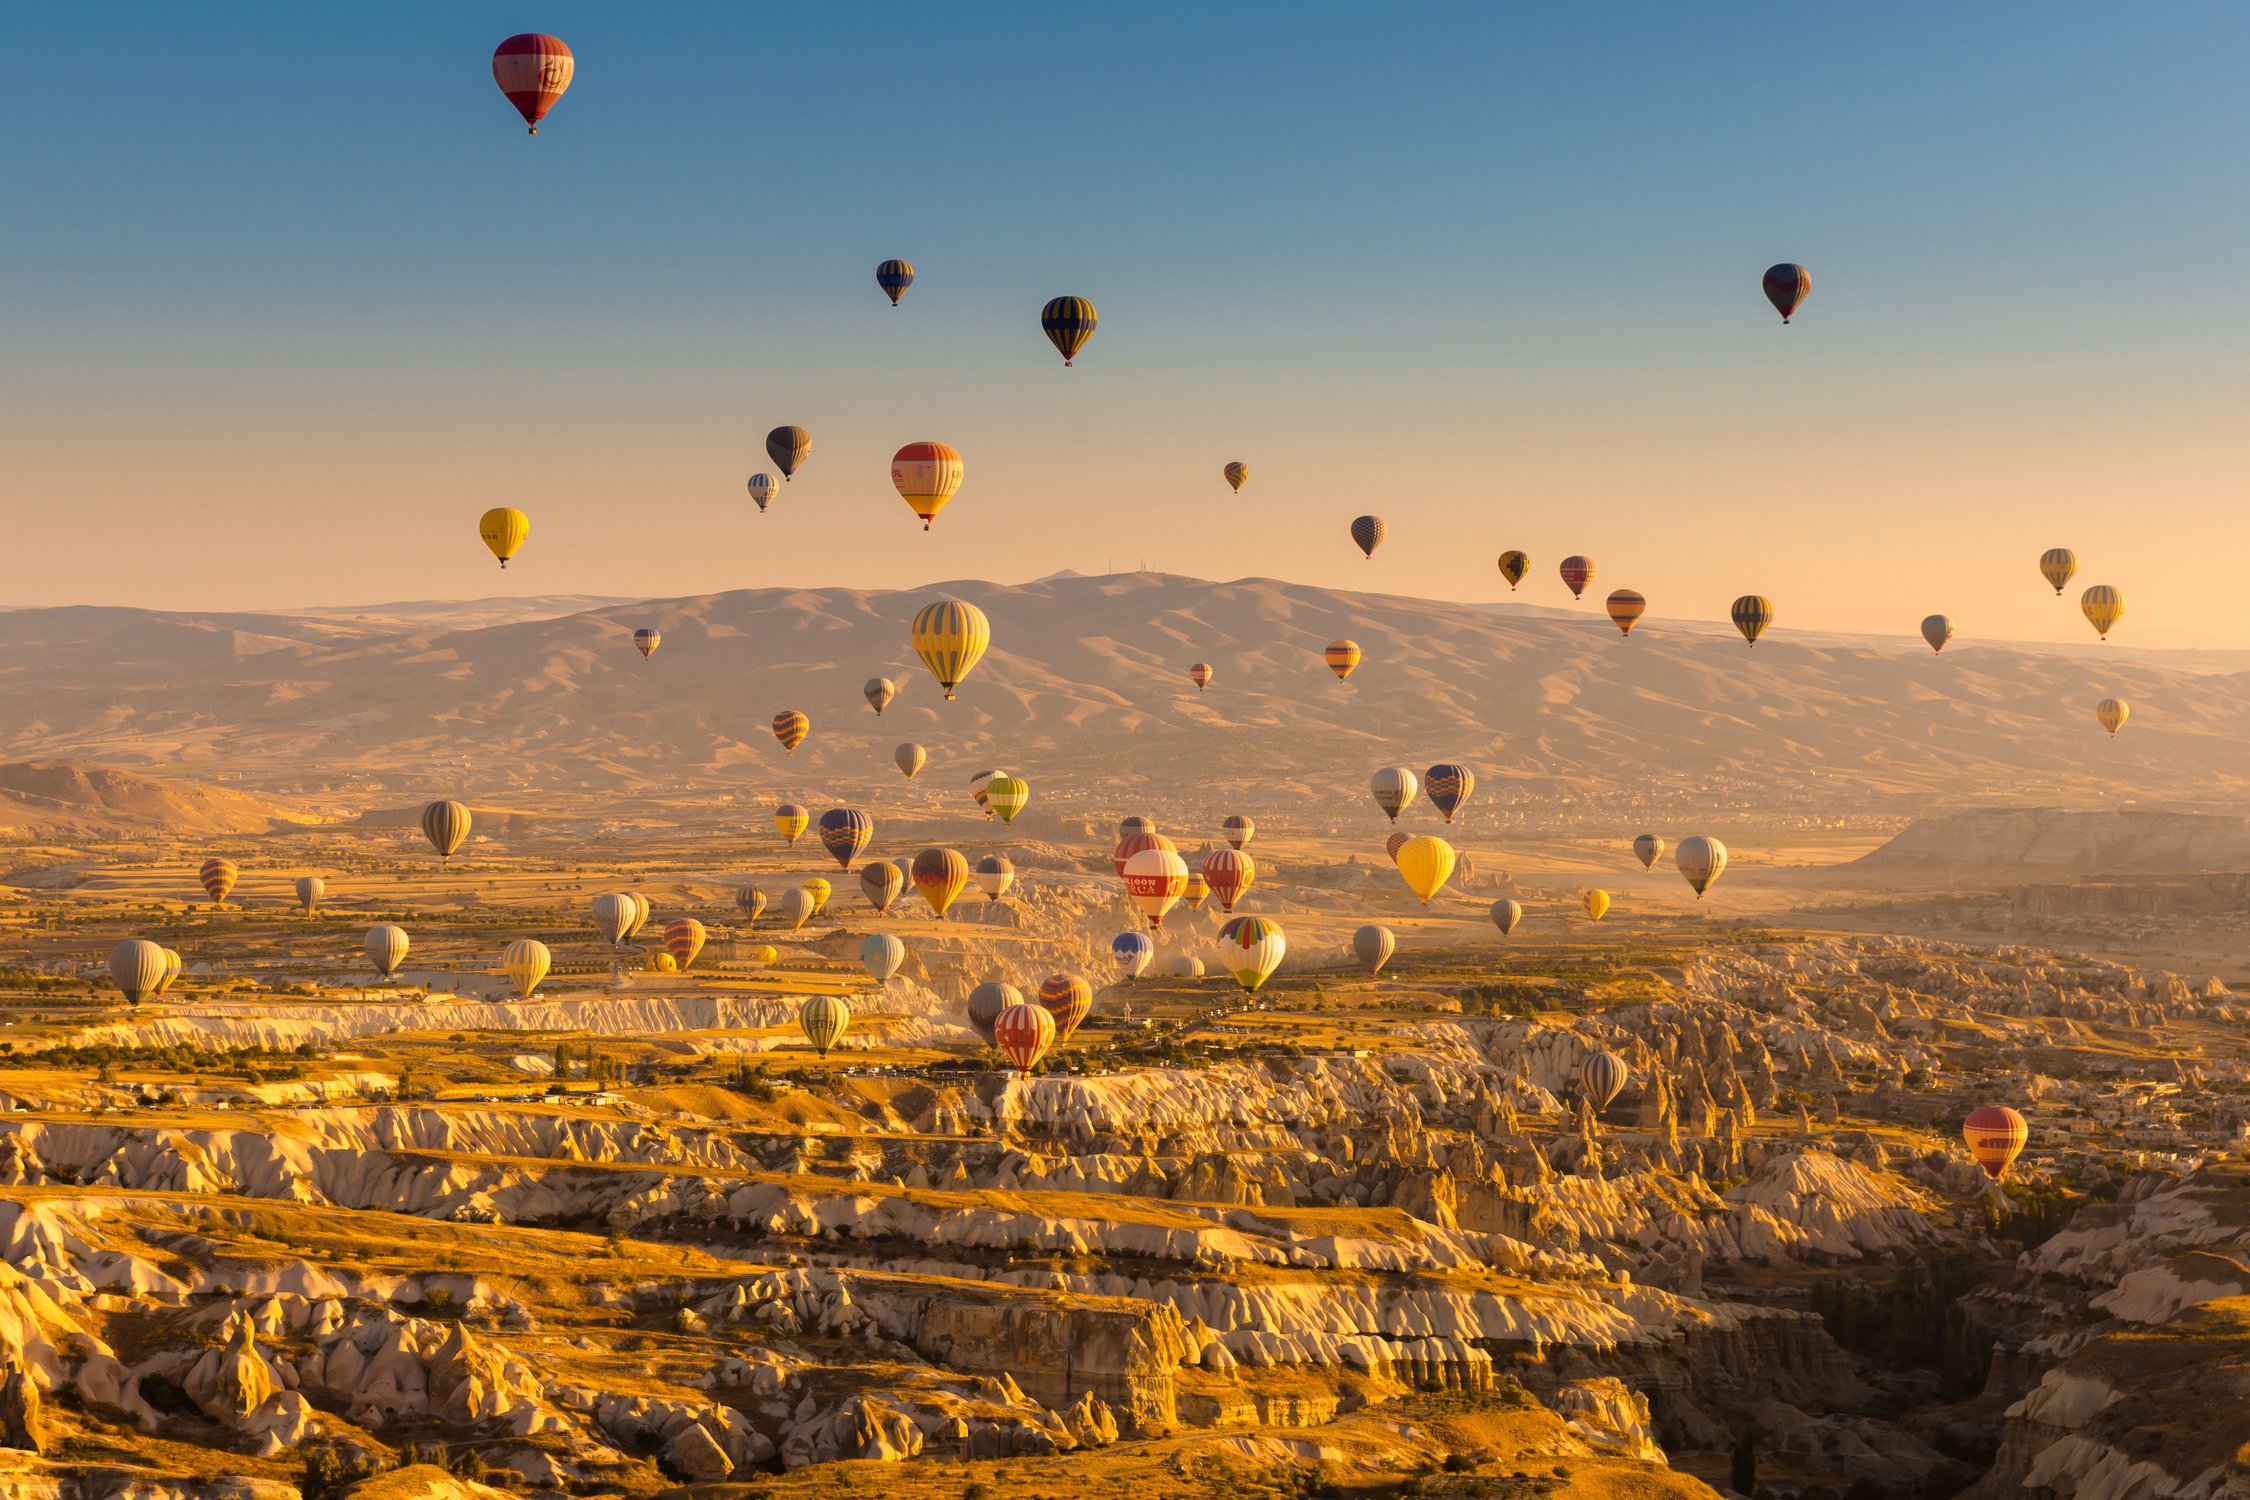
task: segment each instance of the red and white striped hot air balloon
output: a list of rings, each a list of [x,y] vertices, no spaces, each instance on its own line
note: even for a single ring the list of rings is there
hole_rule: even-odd
[[[1247,853],[1235,848],[1229,847],[1215,850],[1206,858],[1201,872],[1213,897],[1218,901],[1223,912],[1232,914],[1236,902],[1255,880],[1255,863]]]
[[[574,75],[574,55],[559,37],[541,33],[524,33],[508,37],[496,49],[491,63],[495,82],[524,119],[534,136],[542,119],[568,88]]]
[[[1008,1006],[1000,1012],[994,1023],[994,1044],[1020,1074],[1028,1074],[1053,1045],[1057,1030],[1054,1015],[1041,1005],[1019,1002]]]

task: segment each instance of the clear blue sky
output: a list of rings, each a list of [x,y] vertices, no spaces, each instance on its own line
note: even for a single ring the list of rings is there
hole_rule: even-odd
[[[0,221],[0,474],[15,533],[0,554],[0,602],[260,606],[520,591],[644,594],[1150,565],[1485,599],[1502,546],[1532,551],[1541,602],[1563,602],[1551,564],[1581,550],[1664,615],[1710,616],[1750,588],[1775,596],[1784,624],[1910,631],[1932,609],[1955,613],[1965,636],[2092,637],[2037,581],[2033,558],[2059,542],[2133,599],[2125,632],[2142,643],[2250,646],[2223,572],[2250,542],[2244,455],[2250,6],[2216,5],[1432,7],[463,5],[10,7],[0,98],[9,212]],[[577,82],[533,141],[490,82],[492,44],[517,29],[553,30],[577,52]],[[890,450],[927,436],[963,449],[969,482],[928,537],[888,487]],[[764,518],[741,494],[767,427],[792,420],[815,433],[810,465]],[[1035,325],[1039,304],[1065,290],[1094,298],[1104,322],[1078,368],[1065,373]],[[533,514],[533,542],[505,576],[475,543],[475,514],[499,502]],[[1758,272],[1784,258],[1813,268],[1813,297],[1786,331],[1759,298]],[[894,313],[871,281],[885,255],[913,259],[922,278]],[[1385,514],[1393,539],[1368,565],[1343,536],[1357,510]],[[1239,500],[1217,478],[1230,457],[1254,470]]]

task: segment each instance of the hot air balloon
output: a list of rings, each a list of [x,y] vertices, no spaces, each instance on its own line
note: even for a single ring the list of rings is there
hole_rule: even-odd
[[[1000,1014],[1011,1006],[1024,1003],[1022,995],[1014,986],[999,981],[986,981],[975,986],[968,997],[965,1008],[966,1018],[974,1031],[989,1045],[994,1041],[994,1025]]]
[[[1498,568],[1513,592],[1528,571],[1530,560],[1525,552],[1518,550],[1510,550],[1502,552],[1498,559]]]
[[[1606,606],[1608,615],[1619,628],[1622,634],[1629,637],[1634,624],[1646,610],[1646,597],[1636,591],[1628,589],[1617,589],[1608,596]]]
[[[1043,981],[1036,995],[1036,1003],[1050,1014],[1054,1020],[1057,1042],[1067,1042],[1090,1012],[1093,1002],[1093,990],[1087,981],[1073,974],[1055,973]]]
[[[1362,660],[1361,648],[1354,642],[1347,639],[1340,639],[1329,643],[1324,653],[1327,664],[1339,681],[1347,679]]]
[[[1607,1108],[1623,1090],[1629,1080],[1629,1069],[1623,1059],[1612,1053],[1605,1051],[1590,1054],[1582,1061],[1579,1072],[1579,1091],[1594,1112],[1598,1113]]]
[[[1457,862],[1455,851],[1444,838],[1423,834],[1411,839],[1397,851],[1395,862],[1406,884],[1426,906],[1450,879]]]
[[[1352,521],[1349,528],[1351,537],[1369,559],[1381,544],[1385,537],[1387,528],[1382,518],[1372,515],[1361,515]]]
[[[775,913],[786,929],[792,931],[801,929],[814,914],[817,904],[813,893],[800,886],[783,892],[774,902]]]
[[[1248,466],[1240,461],[1226,463],[1223,470],[1223,474],[1233,491],[1238,493],[1249,474]]]
[[[1402,766],[1380,768],[1371,779],[1371,791],[1378,805],[1394,824],[1401,812],[1413,802],[1419,789],[1419,784],[1413,772]]]
[[[682,971],[689,968],[705,946],[707,935],[704,927],[698,919],[682,917],[669,922],[663,932],[663,947]]]
[[[574,73],[574,57],[567,45],[551,34],[525,33],[508,37],[494,50],[491,67],[497,85],[524,120],[534,136],[542,119],[569,87]]]
[[[1206,688],[1213,675],[1213,669],[1209,663],[1200,661],[1193,664],[1189,670],[1188,676],[1200,690]]]
[[[421,831],[434,850],[440,854],[442,862],[448,862],[465,841],[471,831],[472,817],[464,804],[447,799],[440,799],[425,805],[420,817]]]
[[[928,847],[916,853],[911,865],[910,876],[915,887],[936,916],[941,918],[969,880],[970,872],[966,858],[950,848]]]
[[[1256,992],[1274,971],[1286,953],[1285,935],[1279,924],[1258,916],[1238,916],[1226,923],[1217,938],[1221,960],[1244,992]]]
[[[635,916],[632,924],[625,934],[628,940],[638,935],[651,919],[653,912],[653,907],[646,896],[636,892],[627,893],[635,906]]]
[[[182,973],[184,963],[181,955],[177,951],[166,947],[164,951],[164,970],[157,987],[156,994],[159,998],[166,994]],[[400,952],[403,956],[404,934],[400,933]]]
[[[1675,854],[1675,865],[1690,885],[1699,900],[1726,868],[1728,856],[1725,846],[1718,839],[1697,835],[1681,840]]]
[[[855,860],[871,840],[874,824],[870,815],[857,809],[833,808],[823,813],[819,822],[820,839],[823,845],[847,873]]]
[[[1158,832],[1158,826],[1154,819],[1144,815],[1128,815],[1117,824],[1117,832],[1121,840],[1137,834],[1154,834]]]
[[[809,894],[813,902],[812,915],[817,917],[825,908],[833,893],[833,888],[828,880],[818,877],[811,877],[804,881],[800,887]]]
[[[773,428],[767,436],[765,446],[770,459],[780,470],[785,482],[791,479],[809,455],[811,440],[809,433],[802,427],[790,425]]]
[[[1401,830],[1395,830],[1386,837],[1385,846],[1386,856],[1392,858],[1395,866],[1398,850],[1414,836]]]
[[[595,926],[606,942],[614,946],[622,945],[638,916],[638,907],[630,896],[620,893],[610,893],[594,896],[591,905]]]
[[[1560,576],[1575,598],[1581,598],[1585,587],[1592,581],[1596,571],[1595,564],[1591,559],[1581,555],[1573,555],[1565,558],[1559,566]]]
[[[1512,899],[1502,899],[1494,902],[1490,910],[1490,918],[1503,936],[1510,935],[1523,918],[1524,912],[1522,906]]]
[[[1973,1158],[1992,1180],[2000,1181],[2028,1142],[2028,1126],[2023,1116],[2009,1106],[1985,1105],[1971,1112],[1964,1121],[1963,1136]]]
[[[772,721],[772,731],[787,753],[792,753],[809,735],[810,723],[808,716],[801,712],[792,710],[776,714]]]
[[[633,637],[634,645],[645,659],[650,658],[661,643],[661,632],[655,629],[644,627],[635,630]]]
[[[1177,852],[1175,843],[1166,836],[1153,832],[1135,832],[1123,835],[1113,853],[1113,866],[1121,879],[1124,875],[1128,864],[1133,856],[1147,849],[1160,849]]]
[[[2040,573],[2053,587],[2059,597],[2077,571],[2078,561],[2074,552],[2066,548],[2051,548],[2042,554],[2038,563]]]
[[[827,995],[814,995],[801,1002],[797,1017],[800,1030],[819,1056],[824,1059],[847,1029],[850,1021],[849,1005],[839,997]]]
[[[1766,269],[1762,282],[1765,296],[1780,314],[1785,326],[1810,291],[1810,274],[1803,266],[1792,263],[1780,263]]]
[[[875,677],[867,680],[863,686],[863,694],[878,717],[897,694],[897,687],[889,678]]]
[[[878,985],[884,984],[899,971],[907,956],[907,950],[903,942],[895,936],[879,933],[870,935],[862,941],[859,951],[860,962]]]
[[[754,924],[767,907],[767,898],[756,886],[746,884],[737,888],[735,895],[735,905],[744,915],[747,923]]]
[[[1098,322],[1098,313],[1093,304],[1083,297],[1062,296],[1051,299],[1042,309],[1041,324],[1044,332],[1063,357],[1067,368],[1091,337]]]
[[[108,957],[108,973],[130,1005],[136,1006],[160,991],[166,968],[166,950],[155,942],[143,939],[130,939],[115,944]]]
[[[312,915],[325,891],[325,882],[318,876],[302,876],[295,881],[294,889],[299,907],[307,915]]]
[[[2096,706],[2095,717],[2113,738],[2120,727],[2126,722],[2130,712],[2129,704],[2123,700],[2112,697],[2101,700]]]
[[[929,530],[933,520],[958,490],[964,477],[964,463],[958,451],[945,443],[925,440],[908,443],[895,453],[890,475],[894,486]]]
[[[363,950],[380,978],[387,981],[393,977],[409,951],[410,943],[406,930],[392,924],[380,924],[371,928],[365,935]]]
[[[1244,851],[1231,847],[1212,851],[1203,864],[1201,873],[1212,894],[1218,901],[1223,912],[1232,913],[1236,903],[1255,881],[1256,869],[1253,858]]]
[[[1052,1046],[1056,1038],[1056,1025],[1053,1017],[1044,1007],[1019,1002],[1006,1008],[996,1019],[993,1028],[993,1042],[1020,1074],[1028,1076]]]
[[[1582,904],[1591,920],[1599,921],[1610,907],[1610,898],[1605,890],[1591,889],[1584,892],[1582,896]]]
[[[1422,789],[1434,806],[1440,811],[1444,822],[1451,823],[1454,812],[1473,794],[1475,783],[1473,772],[1464,765],[1453,763],[1439,763],[1428,768],[1423,777]]]
[[[810,824],[810,813],[803,807],[796,804],[783,804],[776,807],[773,817],[777,831],[787,844],[793,845]]]
[[[1191,865],[1186,886],[1182,896],[1182,903],[1191,911],[1199,910],[1210,893],[1209,884],[1198,866]]]
[[[990,625],[985,615],[974,606],[957,600],[943,600],[924,606],[913,619],[909,638],[918,656],[940,685],[947,700],[952,700],[956,686],[972,671],[990,644]]]
[[[915,278],[914,267],[903,259],[888,259],[880,263],[875,274],[879,287],[889,298],[895,309],[906,290],[911,286]]]
[[[987,790],[989,783],[1001,774],[997,769],[980,771],[969,779],[968,786],[972,799],[988,820],[995,816],[989,805],[989,798]]]
[[[1735,626],[1752,648],[1773,620],[1774,609],[1770,599],[1756,595],[1744,595],[1735,600],[1730,609],[1730,616]]]
[[[1921,634],[1935,653],[1941,651],[1954,634],[1955,626],[1951,618],[1943,614],[1932,614],[1924,619],[1921,625]]]
[[[239,877],[239,868],[233,861],[219,856],[204,861],[199,868],[198,875],[199,881],[214,906],[223,905]]]
[[[779,960],[778,950],[769,945],[759,944],[751,947],[747,950],[737,949],[738,956],[747,962],[758,965],[771,965]]]
[[[1004,823],[1012,822],[1028,803],[1030,789],[1027,782],[1011,773],[993,777],[984,787],[988,810]]]
[[[1255,823],[1247,815],[1231,814],[1222,821],[1221,832],[1231,846],[1238,850],[1244,848],[1255,835]]]
[[[529,1000],[548,973],[551,965],[551,954],[546,944],[534,939],[517,939],[507,945],[501,957],[502,971],[512,984],[519,999]]]
[[[927,753],[918,743],[908,742],[897,746],[894,752],[894,762],[904,777],[909,780],[913,779],[927,762]]]
[[[648,950],[644,955],[644,968],[650,973],[671,974],[679,972],[680,966],[671,953],[659,947]]]
[[[1153,929],[1161,926],[1163,917],[1184,893],[1188,869],[1178,853],[1169,848],[1151,847],[1135,853],[1127,862],[1123,877],[1128,896]],[[1208,868],[1205,879],[1211,879]]]
[[[748,482],[749,493],[762,513],[766,510],[771,500],[778,495],[781,483],[768,474],[761,472],[751,476]]]
[[[1001,855],[988,855],[979,860],[973,870],[974,877],[989,901],[998,900],[1012,885],[1015,878],[1015,871],[1011,861]]]
[[[496,507],[484,513],[479,522],[480,537],[498,560],[502,570],[529,537],[529,519],[522,511],[509,507]]]
[[[1111,952],[1122,980],[1132,981],[1145,971],[1154,953],[1154,942],[1144,931],[1128,931],[1112,939]]]
[[[1167,962],[1165,971],[1171,975],[1189,978],[1202,978],[1205,974],[1205,967],[1201,959],[1189,954],[1181,953],[1172,956]]]
[[[1378,924],[1367,924],[1356,929],[1352,940],[1354,952],[1359,961],[1367,966],[1371,975],[1379,975],[1384,965],[1394,954],[1396,947],[1395,935],[1388,928]]]
[[[2096,629],[2099,637],[2105,640],[2109,630],[2114,627],[2125,611],[2125,600],[2121,591],[2111,585],[2096,585],[2085,590],[2081,598],[2082,613]]]
[[[884,915],[903,889],[906,877],[897,864],[890,861],[875,861],[863,867],[860,872],[860,882],[863,894],[878,916]]]
[[[1662,853],[1665,847],[1664,839],[1651,833],[1643,833],[1635,838],[1632,845],[1633,851],[1645,868],[1652,868],[1655,861]]]

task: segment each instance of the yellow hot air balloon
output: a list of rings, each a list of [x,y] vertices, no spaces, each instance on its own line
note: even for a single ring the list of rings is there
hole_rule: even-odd
[[[947,701],[953,699],[955,688],[973,669],[990,645],[990,624],[981,610],[967,603],[948,599],[926,605],[915,616],[910,629],[910,640],[914,650],[942,688]]]
[[[849,1026],[850,1010],[845,1001],[835,996],[817,995],[806,999],[799,1008],[798,1019],[800,1029],[819,1055],[824,1059]]]
[[[1422,835],[1410,839],[1397,850],[1396,864],[1407,885],[1425,905],[1445,886],[1454,871],[1457,860],[1455,851],[1446,840],[1432,835]]]
[[[2125,611],[2126,605],[2122,592],[2111,585],[2096,585],[2085,590],[2081,599],[2082,612],[2104,641],[2109,630],[2114,627]]]
[[[479,525],[479,536],[495,556],[503,569],[528,538],[529,524],[527,516],[513,507],[495,507],[482,515]]]
[[[501,961],[503,973],[512,983],[519,998],[530,999],[551,967],[551,953],[545,944],[535,939],[519,939],[509,943],[503,952]]]
[[[960,453],[945,443],[932,441],[910,442],[895,453],[891,473],[894,486],[929,530],[933,520],[958,490],[964,478],[964,465]]]
[[[2118,730],[2126,721],[2130,713],[2130,707],[2125,701],[2113,697],[2102,699],[2095,709],[2096,720],[2114,737]]]
[[[1600,921],[1611,905],[1609,894],[1603,889],[1589,889],[1582,895],[1582,904],[1591,920]]]
[[[818,917],[832,896],[834,887],[825,879],[820,877],[812,877],[802,883],[801,888],[811,896],[813,903],[811,916]]]
[[[2066,548],[2052,548],[2043,553],[2039,562],[2039,568],[2042,575],[2053,587],[2058,596],[2062,594],[2066,586],[2075,575],[2078,567],[2078,560],[2073,552]]]
[[[645,955],[644,966],[648,972],[667,974],[678,973],[680,965],[670,951],[659,948],[651,948]]]
[[[176,950],[164,948],[165,968],[155,993],[160,998],[176,983],[184,967],[184,960]],[[403,957],[405,937],[401,932],[399,940],[401,944],[400,956]],[[394,960],[392,967],[397,966]]]
[[[1238,493],[1242,486],[1246,482],[1249,472],[1247,464],[1237,461],[1226,463],[1223,472],[1224,476],[1233,491]]]
[[[810,817],[808,810],[798,804],[783,804],[776,807],[773,817],[777,831],[787,843],[793,845],[809,825]]]
[[[1328,667],[1340,681],[1348,678],[1364,658],[1361,649],[1353,640],[1340,639],[1328,644],[1324,653]]]

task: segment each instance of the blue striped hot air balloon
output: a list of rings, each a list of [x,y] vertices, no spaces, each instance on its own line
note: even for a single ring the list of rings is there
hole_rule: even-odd
[[[1440,763],[1429,767],[1424,774],[1422,789],[1433,805],[1437,807],[1446,823],[1451,823],[1454,812],[1472,795],[1475,783],[1474,775],[1467,766],[1455,763]]]
[[[819,821],[819,834],[823,845],[844,870],[849,871],[854,861],[871,840],[874,824],[870,815],[857,809],[838,807],[824,812]]]
[[[915,269],[910,263],[902,259],[887,259],[877,267],[876,276],[879,287],[889,298],[893,306],[897,306],[904,292],[915,280]]]

